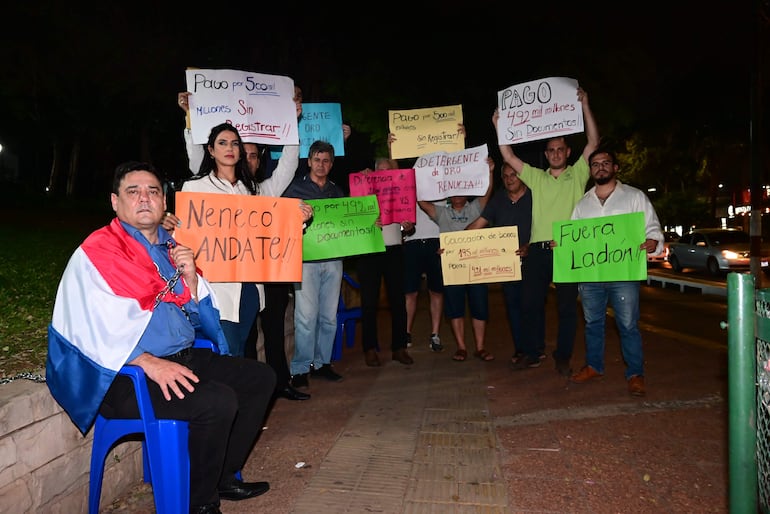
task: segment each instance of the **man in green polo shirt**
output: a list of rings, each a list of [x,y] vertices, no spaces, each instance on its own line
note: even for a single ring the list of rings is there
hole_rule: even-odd
[[[578,86],[577,99],[581,103],[587,142],[581,155],[574,164],[568,165],[571,150],[563,136],[549,139],[546,144],[545,156],[550,168],[544,170],[535,168],[524,162],[514,153],[511,145],[499,145],[504,162],[510,165],[532,192],[532,229],[528,254],[524,261],[522,284],[522,318],[528,321],[524,324],[522,345],[516,349],[522,354],[514,356],[511,362],[512,369],[519,370],[538,367],[545,356],[545,309],[546,299],[553,275],[553,258],[551,247],[553,221],[569,220],[575,205],[583,197],[590,174],[587,158],[599,146],[599,133],[588,100],[588,94]],[[553,353],[557,371],[563,376],[571,375],[570,360],[572,355],[577,325],[577,303],[578,289],[576,283],[557,283],[556,287],[559,323],[556,349]],[[499,113],[496,109],[492,121],[497,130]]]

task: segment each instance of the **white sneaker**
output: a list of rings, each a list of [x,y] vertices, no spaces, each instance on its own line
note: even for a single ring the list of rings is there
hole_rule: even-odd
[[[440,352],[444,349],[439,336],[437,335],[439,334],[431,334],[430,341],[430,349],[434,352]]]

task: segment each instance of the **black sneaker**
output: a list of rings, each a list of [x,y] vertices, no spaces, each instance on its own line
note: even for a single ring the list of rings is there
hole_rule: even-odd
[[[308,373],[302,373],[300,374],[294,375],[291,377],[290,384],[294,389],[303,388],[308,388],[309,384]]]
[[[432,333],[430,339],[430,349],[434,352],[442,352],[444,348],[438,335],[439,334]]]
[[[300,391],[289,384],[287,384],[285,388],[275,391],[274,396],[283,398],[294,401],[301,401],[311,399],[311,394]]]
[[[311,369],[310,374],[314,377],[318,377],[323,378],[327,380],[335,382],[339,382],[343,380],[343,377],[334,371],[331,364],[324,364],[321,368],[317,369]]]
[[[540,367],[542,361],[538,358],[533,358],[528,355],[524,355],[515,362],[511,362],[510,369],[515,370],[521,370]]]

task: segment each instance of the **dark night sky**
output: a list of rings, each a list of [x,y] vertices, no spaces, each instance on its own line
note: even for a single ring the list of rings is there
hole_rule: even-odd
[[[99,167],[137,152],[139,127],[149,128],[151,151],[166,167],[179,168],[185,150],[181,139],[182,115],[175,103],[176,92],[183,89],[185,67],[230,68],[291,76],[303,89],[306,102],[341,101],[343,116],[353,127],[351,168],[371,161],[370,132],[376,128],[382,137],[387,129],[387,110],[463,103],[469,147],[494,140],[490,119],[498,89],[547,76],[573,76],[587,90],[602,133],[621,137],[639,126],[659,122],[664,117],[712,117],[716,123],[737,116],[743,124],[749,102],[749,69],[752,62],[750,9],[733,2],[710,5],[692,0],[609,5],[602,2],[437,2],[431,16],[419,15],[391,4],[381,13],[362,15],[358,9],[343,10],[319,4],[282,14],[253,2],[248,5],[212,4],[200,10],[189,3],[114,2],[88,7],[50,0],[4,6],[6,26],[0,51],[6,70],[0,77],[0,138],[21,149],[35,129],[41,155],[34,162],[43,176],[47,174],[46,148],[54,138],[65,139],[69,131],[100,132],[95,148],[83,145],[84,163],[91,153],[106,154],[89,165]],[[103,140],[105,132],[113,135],[115,141]]]

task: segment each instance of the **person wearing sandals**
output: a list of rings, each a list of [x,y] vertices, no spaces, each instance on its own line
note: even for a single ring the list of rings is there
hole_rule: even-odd
[[[504,187],[496,192],[489,201],[479,217],[465,229],[482,229],[488,227],[517,226],[518,232],[519,247],[515,252],[522,258],[522,273],[526,272],[524,264],[531,232],[532,214],[532,195],[530,190],[520,179],[510,164],[504,162],[501,167],[501,178]],[[522,280],[502,282],[502,291],[513,344],[512,366],[523,356],[517,345],[521,344],[523,336],[522,319]]]
[[[466,296],[472,320],[472,328],[476,349],[473,355],[484,361],[492,361],[495,357],[484,348],[485,332],[488,315],[488,286],[483,284],[444,285],[444,312],[450,323],[457,346],[457,348],[452,358],[456,361],[465,361],[468,356],[465,340],[465,326]],[[489,171],[489,185],[484,196],[472,200],[467,196],[453,196],[447,199],[447,205],[439,206],[429,201],[418,201],[419,206],[439,227],[440,233],[464,230],[472,222],[480,216],[491,196],[493,180],[492,175],[495,165],[492,159],[488,157]]]

